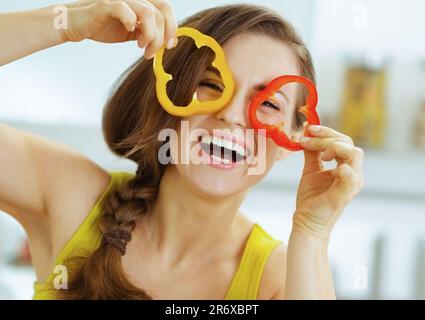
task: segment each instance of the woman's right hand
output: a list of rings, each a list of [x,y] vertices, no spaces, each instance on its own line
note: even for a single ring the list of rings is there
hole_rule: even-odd
[[[177,23],[172,8],[168,2],[164,0],[83,0],[77,2],[66,4],[68,19],[68,28],[62,31],[62,36],[64,41],[76,42],[86,39],[107,43],[122,42],[136,40],[140,48],[145,48],[145,57],[149,59],[165,44],[167,48],[171,48],[177,45],[176,31],[177,27]]]

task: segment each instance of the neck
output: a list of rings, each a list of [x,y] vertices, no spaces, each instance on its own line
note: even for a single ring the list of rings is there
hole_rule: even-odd
[[[149,238],[149,242],[154,244],[157,252],[162,253],[175,262],[190,256],[205,254],[207,247],[210,254],[214,249],[222,248],[234,233],[234,221],[244,197],[244,193],[227,197],[213,198],[201,194],[183,181],[174,166],[170,166],[166,170],[160,184],[159,193],[154,205],[150,208],[149,213],[144,220],[144,232]]]

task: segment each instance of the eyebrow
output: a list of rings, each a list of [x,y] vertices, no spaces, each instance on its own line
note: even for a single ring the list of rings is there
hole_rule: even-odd
[[[216,77],[222,78],[221,76],[221,72],[220,74],[219,70],[212,66],[208,66],[206,70],[207,71],[209,71],[215,74],[216,75],[218,76]]]
[[[287,103],[289,103],[289,99],[287,95],[281,90],[280,90],[276,91],[276,92],[281,94],[285,99]],[[262,84],[257,85],[255,88],[258,92],[259,91],[264,90],[266,87],[266,85]]]
[[[212,66],[208,66],[206,70],[207,71],[209,71],[215,74],[217,77],[222,78],[219,70]],[[260,91],[264,90],[266,87],[266,85],[264,84],[260,84],[255,87],[255,90]],[[289,103],[289,99],[287,95],[281,90],[278,90],[277,93],[279,93],[283,96],[287,103]]]

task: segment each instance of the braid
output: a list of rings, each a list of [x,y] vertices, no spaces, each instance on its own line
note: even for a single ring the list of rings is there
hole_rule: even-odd
[[[157,186],[152,185],[151,177],[142,176],[139,169],[135,177],[127,182],[123,187],[112,194],[109,199],[104,208],[104,213],[100,221],[99,227],[104,236],[102,245],[106,246],[111,245],[120,251],[121,255],[125,255],[125,248],[127,244],[131,239],[131,234],[136,225],[136,222],[140,216],[146,213],[148,202],[152,201],[156,198],[157,192]]]
[[[138,170],[135,177],[127,182],[119,189],[113,192],[104,203],[104,213],[99,221],[99,227],[103,235],[102,243],[94,253],[86,258],[76,258],[84,259],[83,266],[79,268],[70,282],[68,290],[60,290],[59,294],[61,298],[70,299],[127,299],[150,300],[151,296],[141,289],[134,286],[127,278],[123,269],[121,258],[125,253],[127,243],[131,240],[131,233],[135,228],[137,219],[147,212],[148,203],[157,198],[159,179],[153,179],[152,175],[142,175],[141,170]]]

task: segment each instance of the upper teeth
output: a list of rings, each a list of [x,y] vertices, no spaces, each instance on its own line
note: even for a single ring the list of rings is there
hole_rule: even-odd
[[[220,147],[223,147],[236,152],[242,156],[243,157],[245,157],[246,153],[245,147],[235,142],[230,141],[216,136],[210,137],[212,136],[205,136],[202,138],[202,142],[208,144],[212,143]]]

